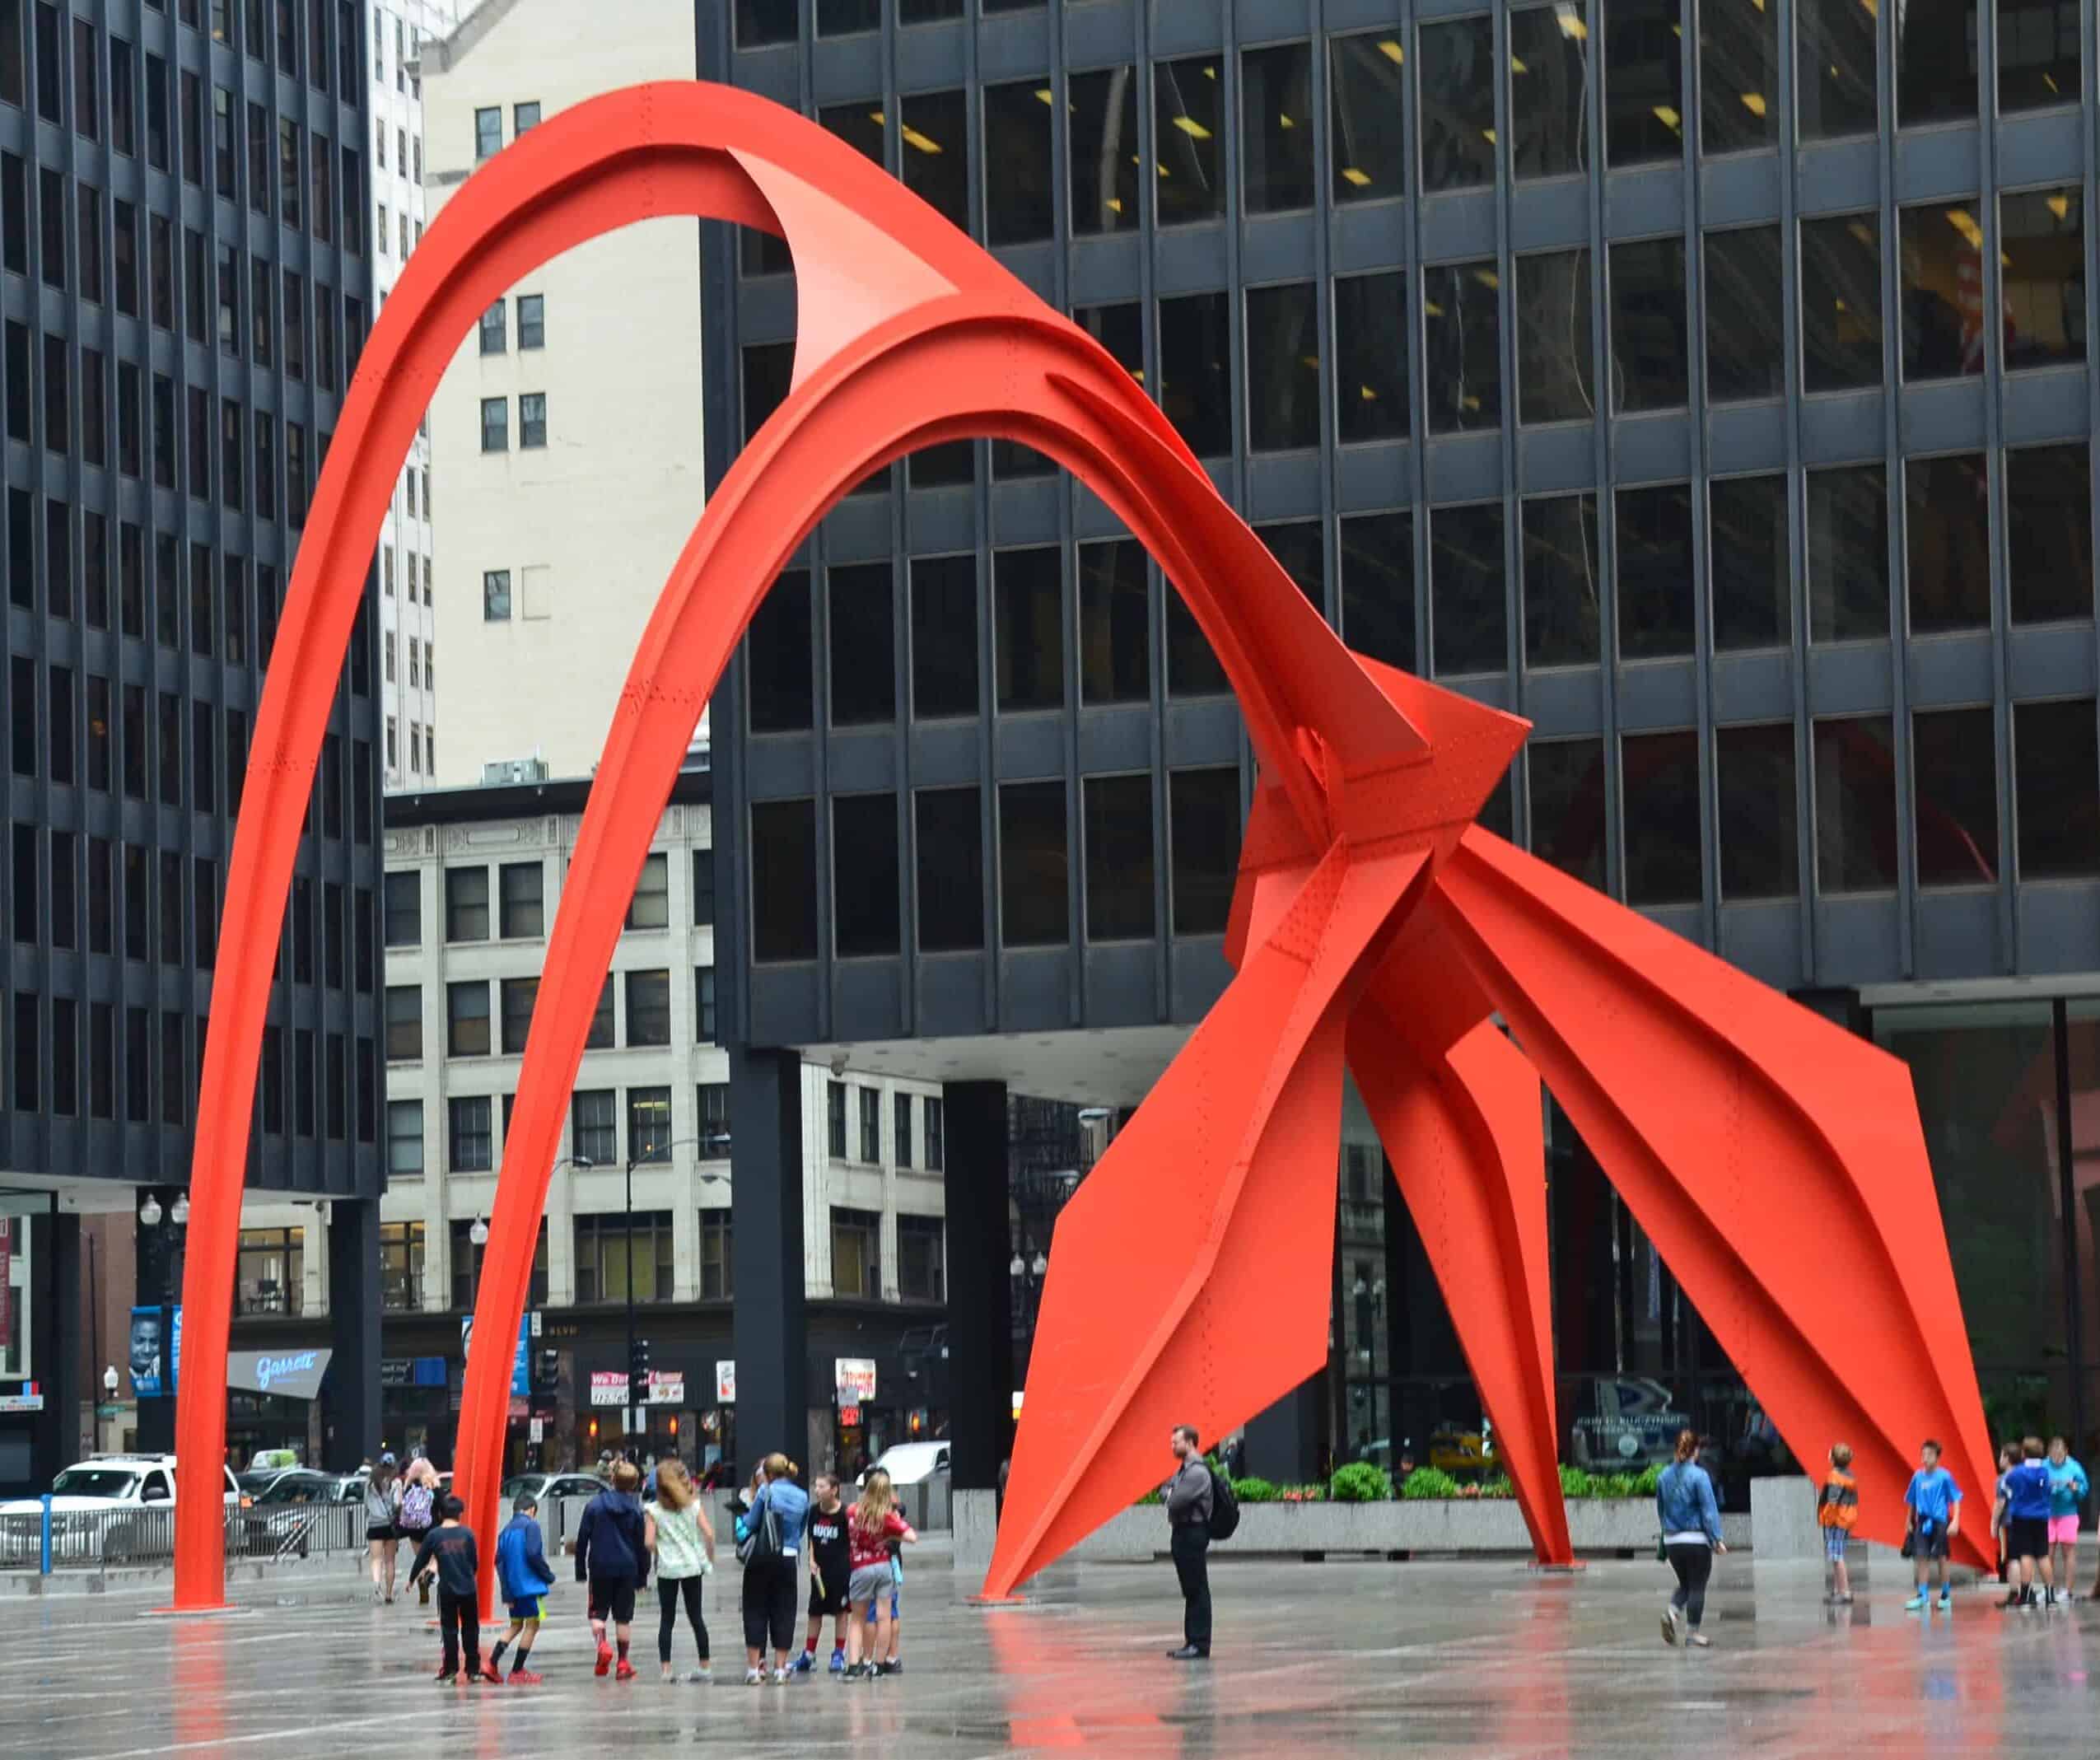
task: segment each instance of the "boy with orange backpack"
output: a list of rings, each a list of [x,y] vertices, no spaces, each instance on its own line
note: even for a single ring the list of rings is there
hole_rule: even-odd
[[[1841,1442],[1833,1445],[1829,1454],[1830,1470],[1822,1487],[1818,1506],[1818,1522],[1823,1534],[1827,1562],[1832,1566],[1832,1585],[1826,1601],[1834,1604],[1850,1604],[1854,1599],[1850,1589],[1846,1546],[1859,1514],[1856,1482],[1848,1471],[1854,1454],[1849,1445]]]

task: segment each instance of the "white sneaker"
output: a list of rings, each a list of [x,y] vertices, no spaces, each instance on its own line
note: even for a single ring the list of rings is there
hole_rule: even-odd
[[[787,1671],[783,1668],[777,1668],[772,1672],[771,1677],[772,1683],[779,1686],[786,1685],[788,1678]]]
[[[744,1674],[744,1685],[752,1686],[761,1684],[764,1678],[763,1670],[748,1667]]]
[[[1674,1647],[1679,1641],[1680,1628],[1679,1625],[1680,1615],[1675,1607],[1666,1607],[1661,1616],[1661,1629],[1664,1642]]]
[[[688,1684],[712,1684],[712,1676],[711,1669],[696,1667],[688,1672],[684,1678]]]

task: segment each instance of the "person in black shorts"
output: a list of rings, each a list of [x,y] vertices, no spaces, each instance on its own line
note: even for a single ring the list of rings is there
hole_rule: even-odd
[[[590,1626],[598,1650],[594,1674],[603,1678],[612,1668],[615,1653],[605,1634],[609,1622],[614,1628],[618,1655],[617,1679],[632,1680],[635,1673],[629,1659],[631,1632],[637,1590],[646,1582],[650,1562],[646,1521],[637,1494],[642,1474],[632,1462],[622,1461],[613,1470],[610,1487],[593,1498],[584,1511],[575,1542],[576,1580],[589,1584]]]
[[[811,1581],[805,1648],[792,1666],[793,1673],[811,1673],[826,1616],[833,1618],[834,1647],[830,1660],[830,1673],[839,1674],[845,1667],[846,1623],[849,1614],[850,1550],[847,1531],[850,1514],[841,1501],[839,1482],[835,1475],[820,1473],[814,1479],[808,1531]]]

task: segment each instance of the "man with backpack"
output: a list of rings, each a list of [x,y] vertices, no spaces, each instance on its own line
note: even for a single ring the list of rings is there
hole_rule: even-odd
[[[1207,1552],[1212,1536],[1223,1538],[1236,1526],[1237,1510],[1230,1487],[1214,1476],[1202,1457],[1196,1427],[1182,1424],[1172,1432],[1171,1448],[1179,1466],[1163,1490],[1170,1529],[1170,1549],[1184,1601],[1184,1645],[1169,1654],[1171,1660],[1187,1661],[1208,1659],[1211,1643],[1211,1603],[1207,1576]]]

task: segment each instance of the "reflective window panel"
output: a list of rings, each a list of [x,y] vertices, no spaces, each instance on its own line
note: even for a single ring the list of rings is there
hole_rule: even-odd
[[[1796,772],[1793,724],[1780,722],[1717,728],[1715,739],[1721,893],[1723,901],[1796,897],[1799,889]]]
[[[1609,247],[1608,274],[1611,322],[1612,406],[1615,413],[1682,407],[1688,399],[1687,309],[1683,240],[1675,237],[1616,243]]]
[[[1980,707],[1913,712],[1911,777],[1918,881],[1923,888],[1990,885],[1995,880],[1998,864],[1998,824],[1992,710]]]
[[[1136,75],[1133,68],[1126,64],[1107,69],[1071,73],[1067,83],[1067,118],[1071,231],[1078,236],[1133,228],[1139,224],[1140,162]]]
[[[1712,589],[1712,639],[1717,651],[1786,647],[1791,641],[1785,477],[1776,474],[1715,480],[1709,487],[1709,535]]]
[[[904,184],[964,231],[971,231],[968,201],[968,147],[965,95],[960,91],[907,95],[900,100],[901,174]]]
[[[1503,504],[1500,501],[1432,509],[1429,529],[1434,673],[1439,677],[1506,670],[1507,612],[1505,583]]]
[[[1256,452],[1314,448],[1320,440],[1320,356],[1315,283],[1309,282],[1248,289],[1245,294],[1248,445]]]
[[[1811,470],[1806,474],[1806,566],[1812,643],[1889,637],[1888,525],[1886,472],[1879,465]]]
[[[1883,380],[1883,336],[1878,217],[1867,213],[1805,219],[1800,224],[1800,263],[1804,390],[1810,393],[1878,386]]]
[[[1062,708],[1065,699],[1060,553],[1054,546],[995,551],[992,562],[996,613],[996,707],[1001,713]]]
[[[2079,93],[2081,49],[2079,0],[1999,0],[1996,8],[1999,108],[2002,113],[2076,103]]]
[[[1426,96],[1421,108],[1421,176],[1425,192],[1488,185],[1495,176],[1495,95],[1492,19],[1486,15],[1422,25],[1419,30],[1420,84]]]
[[[1607,16],[1605,51],[1605,116],[1608,164],[1614,167],[1681,158],[1683,142],[1683,103],[1681,59],[1682,12],[1680,0],[1626,0]]]
[[[1222,144],[1224,96],[1220,89],[1220,67],[1216,57],[1200,56],[1154,66],[1155,138],[1157,161],[1155,193],[1159,224],[1166,226],[1211,218],[1223,213]]]
[[[1240,847],[1239,776],[1235,767],[1172,771],[1168,778],[1171,869],[1172,931],[1178,936],[1223,934],[1227,925]]]
[[[1606,798],[1602,741],[1594,737],[1563,740],[1530,740],[1522,757],[1528,768],[1530,802],[1530,851],[1535,855],[1592,887],[1603,887],[1605,871]]]
[[[1407,438],[1409,431],[1407,291],[1405,273],[1396,270],[1376,274],[1338,277],[1333,281],[1337,426],[1341,443]]]
[[[1588,170],[1585,107],[1591,74],[1588,32],[1581,7],[1568,0],[1513,11],[1510,16],[1510,119],[1511,170],[1516,180],[1577,175]]]
[[[1049,239],[1054,233],[1052,126],[1053,92],[1046,80],[1029,79],[1010,84],[987,86],[983,91],[984,164],[993,170],[985,179],[986,238],[993,246]]]
[[[1561,420],[1590,419],[1594,415],[1590,254],[1586,248],[1521,257],[1515,261],[1519,421],[1525,425]]]
[[[2096,703],[2090,698],[2015,704],[2013,710],[2014,761],[2018,877],[2023,880],[2091,877],[2100,874],[2100,740],[2096,739]]]
[[[1685,731],[1623,735],[1622,741],[1622,801],[1625,833],[1625,885],[1626,903],[1639,907],[1697,903],[1702,897],[1697,740],[1695,731]]]
[[[1794,0],[1797,65],[1795,96],[1798,135],[1804,142],[1874,133],[1878,122],[1876,23],[1878,9],[1855,0]]]
[[[1159,302],[1160,399],[1165,413],[1192,450],[1200,456],[1227,455],[1233,449],[1230,384],[1231,352],[1228,295],[1218,292],[1163,299]]]
[[[1085,777],[1083,785],[1086,875],[1086,934],[1090,941],[1150,938],[1155,933],[1152,781],[1150,774]]]
[[[1617,491],[1616,500],[1617,557],[1619,652],[1625,660],[1691,654],[1694,633],[1693,530],[1688,485],[1673,484]]]
[[[1147,565],[1143,548],[1134,538],[1080,545],[1078,551],[1080,661],[1082,703],[1143,702],[1150,698],[1149,642],[1150,598]]]
[[[1598,556],[1598,504],[1594,493],[1528,499],[1520,505],[1526,664],[1532,667],[1596,664],[1599,658],[1599,571]]]
[[[1896,86],[1900,128],[1972,119],[1978,114],[1978,15],[1975,0],[1906,0],[1895,18]]]
[[[2009,370],[2084,360],[2086,353],[2085,237],[2081,193],[2074,188],[2005,194],[2000,199],[2001,267],[2004,311],[2004,365]]]
[[[978,709],[977,561],[973,554],[912,558],[910,566],[912,715],[920,719],[976,714]]]
[[[833,899],[834,952],[839,959],[894,955],[901,948],[898,803],[894,794],[837,795],[833,801]]]
[[[1818,721],[1813,725],[1818,887],[1825,895],[1892,889],[1897,883],[1897,818],[1893,738],[1888,717],[1872,716]]]
[[[1407,149],[1404,53],[1398,30],[1336,38],[1329,43],[1330,150],[1332,199],[1337,203],[1395,198],[1405,194]]]
[[[1501,380],[1498,315],[1500,278],[1491,260],[1477,263],[1433,266],[1422,270],[1426,385],[1430,433],[1496,428],[1501,422]]]
[[[1778,397],[1785,392],[1785,353],[1780,237],[1777,226],[1766,226],[1709,233],[1705,239],[1708,398],[1715,402]]]
[[[998,791],[1001,942],[1007,947],[1065,944],[1070,938],[1066,784],[1062,781],[1001,784]]]
[[[809,731],[813,725],[814,694],[813,679],[813,609],[810,572],[804,568],[783,571],[762,600],[746,634],[749,726],[754,734]]]
[[[754,960],[758,963],[813,960],[817,957],[815,803],[810,799],[754,803],[751,809]]]
[[[1907,528],[1906,559],[1909,628],[1913,635],[1990,627],[1990,537],[1986,461],[1981,453],[1905,460]]]
[[[978,789],[973,787],[920,791],[914,798],[917,819],[916,879],[918,948],[923,953],[978,950],[984,945],[982,827]]]
[[[1304,208],[1313,206],[1314,175],[1313,119],[1311,115],[1311,44],[1297,43],[1244,51],[1241,56],[1241,175],[1245,208],[1249,212]]]
[[[1906,381],[1918,382],[1982,372],[1984,362],[1982,233],[1974,198],[1953,203],[1906,208],[1900,211],[1903,375]]]
[[[1280,566],[1323,618],[1327,615],[1326,570],[1320,522],[1316,520],[1256,525],[1255,533]]]
[[[1699,16],[1702,147],[1708,154],[1766,147],[1776,142],[1779,120],[1778,7],[1770,0],[1701,0]]]
[[[1406,670],[1416,670],[1412,514],[1403,511],[1343,518],[1338,522],[1342,603],[1341,633],[1349,646],[1374,659]]]
[[[2004,490],[2008,534],[2008,572],[2011,619],[2015,624],[2093,618],[2094,592],[2090,460],[2085,442],[2009,450],[2004,456]]]
[[[895,698],[892,655],[893,627],[891,566],[887,561],[827,570],[831,721],[834,727],[894,720]]]

